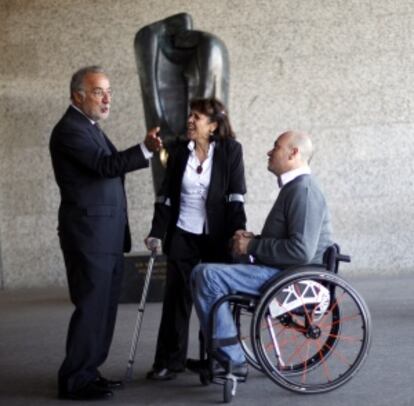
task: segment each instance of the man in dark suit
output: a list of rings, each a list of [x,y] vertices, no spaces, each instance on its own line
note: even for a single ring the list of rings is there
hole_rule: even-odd
[[[161,141],[157,134],[158,128],[149,131],[143,143],[118,152],[96,123],[108,117],[112,95],[109,80],[101,67],[93,66],[81,69],[73,75],[70,88],[72,104],[53,130],[50,141],[50,150],[55,177],[60,190],[61,200],[58,217],[58,232],[65,263],[71,300],[76,307],[70,321],[66,346],[66,356],[58,375],[59,397],[80,400],[105,399],[113,395],[112,389],[122,386],[120,381],[111,381],[101,376],[98,370],[107,357],[113,335],[123,270],[123,252],[130,251],[131,243],[124,186],[124,175],[128,172],[147,167],[153,152],[161,148]]]

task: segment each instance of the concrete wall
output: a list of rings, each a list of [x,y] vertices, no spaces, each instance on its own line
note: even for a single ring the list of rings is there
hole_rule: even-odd
[[[189,12],[193,17],[195,28],[214,33],[223,39],[229,49],[231,63],[230,112],[234,127],[244,147],[248,189],[247,209],[250,229],[258,233],[277,192],[274,179],[266,170],[266,154],[278,133],[288,128],[303,129],[313,134],[317,150],[312,167],[324,187],[332,211],[337,239],[345,251],[353,256],[352,266],[344,265],[344,272],[396,273],[413,271],[414,160],[414,90],[414,2],[406,0],[209,0],[0,0],[0,274],[4,287],[65,284],[65,274],[56,234],[56,216],[59,198],[52,173],[48,150],[48,140],[51,130],[69,103],[68,85],[71,73],[82,65],[100,63],[108,69],[115,94],[111,116],[104,126],[117,147],[122,148],[142,139],[145,128],[133,47],[134,35],[141,26],[179,12]],[[148,230],[152,212],[153,192],[150,171],[144,170],[128,175],[127,187],[135,251],[143,249],[142,241]]]

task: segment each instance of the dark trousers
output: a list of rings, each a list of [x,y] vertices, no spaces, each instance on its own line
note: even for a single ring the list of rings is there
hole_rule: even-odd
[[[196,235],[176,228],[172,238],[167,261],[167,273],[161,320],[158,337],[154,365],[154,369],[166,368],[177,371],[184,368],[187,355],[189,332],[189,328],[192,306],[192,301],[190,285],[190,275],[194,266],[200,262],[226,262],[226,244],[217,244],[217,239],[213,239],[207,235]]]
[[[59,390],[70,392],[77,390],[91,381],[95,380],[99,374],[98,368],[106,361],[113,335],[122,280],[123,268],[123,255],[97,254],[91,254],[79,252],[63,252],[66,267],[70,298],[75,307],[69,325],[66,346],[66,356],[61,366],[58,374]]]

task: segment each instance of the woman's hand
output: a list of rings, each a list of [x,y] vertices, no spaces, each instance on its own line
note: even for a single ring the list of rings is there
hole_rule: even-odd
[[[148,236],[150,237],[145,238],[144,242],[148,250],[153,251],[155,250],[157,253],[160,252],[161,248],[161,240],[157,238]]]

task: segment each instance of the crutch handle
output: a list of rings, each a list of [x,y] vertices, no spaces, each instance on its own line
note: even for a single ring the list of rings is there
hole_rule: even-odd
[[[146,241],[147,248],[152,252],[153,250],[158,251],[161,247],[161,240],[157,238],[153,237],[148,237]]]

